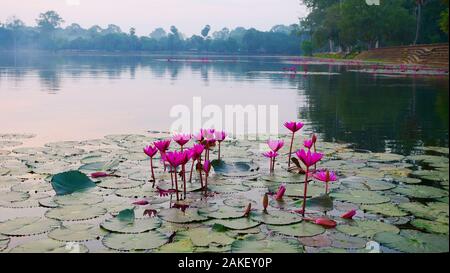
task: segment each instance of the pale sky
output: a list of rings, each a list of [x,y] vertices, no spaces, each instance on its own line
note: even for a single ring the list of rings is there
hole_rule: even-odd
[[[224,27],[233,28],[241,26],[248,28],[254,27],[260,30],[269,30],[273,25],[298,23],[298,18],[306,15],[307,11],[305,7],[300,5],[300,0],[0,0],[0,22],[4,22],[9,17],[15,15],[29,25],[35,25],[35,20],[42,11],[55,10],[65,21],[64,26],[75,22],[86,28],[96,24],[103,28],[112,23],[121,27],[123,31],[128,31],[130,27],[136,27],[138,35],[147,35],[157,27],[162,27],[168,31],[171,25],[175,25],[183,33],[189,35],[200,32],[204,25],[210,24],[213,32]]]

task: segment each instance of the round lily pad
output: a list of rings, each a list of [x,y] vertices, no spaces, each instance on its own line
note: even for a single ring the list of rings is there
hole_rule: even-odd
[[[29,194],[21,192],[10,191],[8,192],[0,192],[0,200],[6,202],[15,202],[24,201],[29,198]]]
[[[359,204],[376,204],[385,203],[390,201],[389,197],[378,194],[378,193],[366,190],[347,190],[349,191],[341,192],[337,192],[331,193],[331,195],[330,196],[340,201],[344,201]]]
[[[444,207],[443,207],[439,205],[434,205],[433,206],[434,202],[430,203],[427,205],[417,202],[410,202],[406,203],[403,203],[398,206],[402,209],[402,210],[407,211],[414,215],[415,216],[420,218],[424,218],[430,220],[435,220],[441,217],[449,216],[448,215],[448,205],[444,203]],[[437,202],[435,203],[439,203],[441,202]]]
[[[164,209],[159,212],[158,215],[160,218],[166,221],[174,223],[186,223],[203,221],[208,219],[207,217],[203,216],[198,213],[198,209],[193,208],[189,208],[187,209],[183,212],[182,210],[174,208],[169,208],[171,209]]]
[[[36,199],[28,199],[24,201],[12,202],[4,202],[0,201],[0,205],[1,207],[10,208],[20,209],[25,208],[30,208],[39,207],[39,201]]]
[[[231,248],[231,252],[236,253],[302,253],[303,249],[299,243],[292,240],[283,240],[267,239],[265,240],[237,240],[232,243]]]
[[[214,224],[218,224],[230,229],[237,230],[246,230],[257,226],[261,223],[252,220],[248,218],[239,218],[237,219],[216,219],[209,222],[209,223]]]
[[[303,237],[299,238],[300,243],[305,246],[314,247],[329,247],[332,245],[332,241],[328,235],[324,234],[319,234],[321,235],[318,235],[310,237]]]
[[[321,234],[325,232],[325,229],[319,225],[314,224],[307,222],[300,222],[302,223],[298,223],[289,225],[280,226],[270,225],[267,226],[269,230],[282,234],[289,236],[302,237],[308,237],[315,236]]]
[[[71,194],[59,196],[54,196],[53,201],[57,204],[62,206],[83,205],[94,205],[103,202],[103,198],[99,195],[91,193],[81,192],[77,192]]]
[[[192,253],[194,250],[194,246],[192,242],[189,238],[183,238],[185,239],[178,240],[176,241],[162,246],[158,249],[153,252],[157,253]]]
[[[365,248],[367,242],[366,239],[358,237],[350,236],[346,234],[338,232],[331,234],[330,237],[332,241],[332,246],[336,248],[347,249],[358,249]]]
[[[146,182],[141,181],[131,180],[126,178],[122,178],[112,177],[110,178],[102,179],[100,183],[96,184],[100,187],[110,189],[125,189],[134,188],[142,185]]]
[[[8,244],[10,240],[10,238],[6,236],[0,234],[0,251],[2,251],[8,247]]]
[[[106,209],[97,206],[81,205],[76,205],[72,206],[68,206],[53,208],[49,210],[44,215],[49,218],[64,221],[78,221],[91,219],[99,217],[107,213]]]
[[[388,190],[396,187],[396,185],[392,183],[380,180],[370,178],[360,177],[349,177],[340,180],[341,184],[345,185],[346,187],[361,190],[379,191]]]
[[[430,253],[449,252],[449,237],[445,235],[432,234],[424,233],[419,231],[413,230],[402,230],[399,234],[390,232],[382,232],[375,235],[374,240],[385,246],[402,252],[413,253]]]
[[[54,197],[46,197],[48,198],[39,199],[38,201],[40,206],[47,208],[54,208],[59,207],[59,204],[55,203],[53,200]]]
[[[145,198],[152,197],[156,195],[156,191],[155,190],[152,186],[147,184],[143,186],[125,189],[120,189],[115,192],[117,196],[132,198]]]
[[[20,217],[22,218],[17,218],[0,223],[0,233],[5,235],[14,236],[24,236],[41,234],[47,232],[56,228],[60,226],[59,221],[49,219],[45,219],[38,217]]]
[[[389,224],[377,221],[365,220],[353,220],[350,224],[346,225],[340,225],[336,227],[337,230],[352,236],[356,236],[366,238],[373,238],[374,235],[380,232],[387,232],[398,233],[399,229],[396,226]]]
[[[121,251],[147,250],[158,248],[167,243],[168,239],[165,235],[156,231],[149,231],[149,232],[133,234],[125,234],[111,233],[105,236],[102,241],[105,246],[109,248]]]
[[[302,218],[297,214],[281,211],[270,211],[266,213],[264,212],[252,212],[251,215],[251,219],[256,221],[270,225],[285,225],[302,222]]]
[[[412,224],[411,225],[421,230],[432,233],[449,234],[449,228],[448,224],[441,223],[437,221],[432,221],[424,219],[413,219],[410,223]]]
[[[222,232],[218,232],[213,230],[209,228],[193,228],[195,229],[190,229],[184,232],[186,236],[190,238],[194,246],[206,247],[212,244],[223,246],[225,245],[229,245],[235,240]]]
[[[225,205],[237,208],[243,208],[247,207],[250,202],[253,208],[254,207],[256,206],[256,202],[252,200],[242,196],[237,196],[239,197],[233,197],[225,199],[223,202]]]
[[[37,182],[28,180],[21,183],[11,186],[11,190],[19,192],[32,193],[43,192],[47,192],[52,190],[53,189],[50,183],[43,181],[41,181]]]
[[[100,229],[99,229],[98,225],[86,224],[77,224],[66,226],[62,226],[49,232],[48,237],[59,241],[68,242],[80,242],[92,240],[99,238],[106,233]]]
[[[113,219],[108,219],[100,225],[103,228],[112,232],[123,233],[140,233],[152,230],[159,228],[161,224],[161,220],[157,218],[138,218],[131,222],[122,221],[117,218],[111,218]]]
[[[6,188],[10,188],[12,186],[17,184],[21,182],[21,180],[15,177],[11,176],[0,176],[0,189]]]
[[[364,205],[360,206],[360,209],[373,213],[380,214],[390,217],[400,217],[408,215],[409,214],[402,210],[396,205],[391,203],[382,203],[384,204]]]
[[[438,198],[448,196],[448,191],[433,187],[424,185],[404,185],[391,190],[397,193],[416,198]]]
[[[87,253],[89,250],[85,245],[73,242],[74,243],[63,242],[51,239],[40,239],[42,240],[30,241],[26,242],[11,249],[10,253]]]
[[[219,219],[239,218],[244,216],[244,210],[230,207],[226,206],[222,206],[217,209],[209,212],[204,213],[202,209],[200,211],[201,214],[208,217],[218,219]]]

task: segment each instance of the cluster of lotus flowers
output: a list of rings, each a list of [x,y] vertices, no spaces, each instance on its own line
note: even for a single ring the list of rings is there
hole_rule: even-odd
[[[202,129],[197,134],[176,134],[170,139],[156,141],[144,148],[144,153],[150,157],[151,181],[154,189],[156,180],[154,171],[153,158],[159,152],[164,171],[170,171],[172,185],[171,189],[162,189],[157,186],[156,189],[161,197],[176,194],[177,201],[180,201],[179,180],[183,183],[183,192],[182,199],[186,199],[186,182],[192,183],[192,176],[195,169],[199,175],[199,179],[201,184],[201,189],[207,197],[208,193],[208,179],[211,168],[210,152],[214,147],[218,146],[218,160],[221,160],[220,145],[227,138],[227,133],[213,129]],[[294,212],[302,214],[305,220],[309,220],[317,224],[328,227],[334,227],[337,223],[327,218],[310,219],[305,217],[308,184],[311,178],[321,181],[325,183],[325,194],[328,195],[329,183],[337,180],[336,172],[324,169],[319,171],[315,165],[323,159],[323,154],[316,151],[317,136],[313,134],[311,138],[303,141],[303,147],[292,153],[296,133],[303,128],[304,124],[300,122],[293,121],[284,123],[285,127],[292,132],[288,157],[288,171],[295,171],[305,174],[302,209]],[[267,144],[270,150],[262,154],[269,159],[269,167],[270,175],[274,173],[276,160],[279,155],[279,151],[284,145],[284,140],[268,140]],[[281,201],[286,191],[286,186],[283,182],[280,186],[277,192],[272,194],[276,200]],[[263,211],[267,213],[269,193],[266,193],[263,198]],[[343,218],[350,219],[357,213],[354,209],[340,216]],[[169,148],[172,141],[176,142],[180,146],[179,150],[170,151]],[[189,205],[176,204],[172,207],[178,208],[184,211]],[[191,161],[189,179],[186,178],[186,165]],[[250,203],[244,212],[244,216],[249,214],[252,209]],[[133,203],[137,205],[147,205],[144,200]],[[156,211],[153,210],[145,212],[150,215],[155,215]],[[192,146],[187,148],[186,146],[192,139],[194,142]],[[291,167],[291,161],[297,166]],[[294,154],[298,157],[296,158],[291,156]]]
[[[162,140],[153,142],[153,145],[148,145],[143,149],[145,154],[150,157],[151,179],[154,188],[156,182],[153,163],[153,159],[159,151],[161,163],[164,167],[164,171],[169,170],[171,175],[172,189],[166,190],[157,187],[160,196],[166,196],[175,193],[177,197],[177,201],[180,200],[178,181],[178,175],[180,175],[183,185],[183,199],[186,199],[186,165],[191,162],[189,182],[192,183],[192,175],[194,170],[194,166],[200,177],[201,189],[207,193],[207,187],[208,177],[211,169],[210,152],[215,146],[218,146],[218,160],[220,160],[220,146],[227,136],[225,132],[212,129],[202,129],[196,134],[176,134],[170,139]],[[170,151],[169,148],[172,141],[176,142],[180,146],[179,150]],[[193,139],[195,142],[192,147],[186,148],[185,146]]]
[[[324,155],[316,151],[317,136],[314,133],[311,138],[304,140],[303,144],[304,148],[300,148],[295,152],[296,158],[292,158],[294,141],[296,132],[303,128],[304,124],[300,122],[291,121],[293,122],[285,122],[284,125],[292,134],[288,156],[288,169],[292,171],[291,165],[291,161],[295,163],[295,169],[300,173],[305,173],[302,209],[295,212],[301,213],[303,217],[305,215],[308,184],[310,177],[325,183],[325,194],[328,194],[329,182],[337,181],[337,177],[335,171],[325,170],[317,170],[316,166],[322,159]],[[269,168],[271,175],[274,172],[276,159],[279,155],[279,151],[284,145],[284,140],[269,140],[267,143],[270,150],[262,154],[269,159]],[[276,200],[282,200],[284,194],[286,190],[285,184],[282,184],[274,195]],[[329,221],[325,218],[318,218],[319,222],[328,222],[324,224],[331,226],[335,225],[334,221]],[[356,211],[352,210],[340,217],[351,218],[355,215]],[[264,211],[266,211],[268,203],[268,197],[266,193],[263,200]],[[301,161],[304,165],[304,169],[300,163]]]

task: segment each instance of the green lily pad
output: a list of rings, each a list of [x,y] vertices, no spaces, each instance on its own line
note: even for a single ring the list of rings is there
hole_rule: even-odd
[[[10,208],[19,209],[26,208],[30,208],[39,207],[39,201],[36,199],[28,199],[24,201],[10,202],[4,202],[0,201],[0,207]]]
[[[417,177],[423,180],[434,181],[439,182],[444,181],[448,181],[449,179],[448,169],[447,167],[446,171],[432,170],[417,170],[412,172],[411,175],[415,177]],[[448,168],[448,163],[447,166]]]
[[[37,182],[31,181],[26,181],[12,186],[11,189],[13,191],[29,193],[47,192],[52,190],[52,188],[51,184],[44,181]]]
[[[422,183],[422,180],[417,178],[407,177],[393,177],[394,181],[407,184],[418,184]]]
[[[0,189],[5,188],[10,188],[10,187],[15,185],[21,182],[21,180],[15,177],[11,176],[0,176]]]
[[[333,201],[331,197],[327,194],[324,194],[317,197],[314,197],[306,200],[306,205],[310,210],[323,211],[329,211],[333,210]]]
[[[368,205],[364,205],[360,206],[360,209],[373,213],[380,214],[390,217],[400,217],[408,215],[409,214],[400,209],[397,205],[390,203],[384,203],[382,204]]]
[[[83,205],[75,205],[73,206],[69,206],[53,208],[49,210],[44,215],[49,218],[64,221],[78,221],[91,219],[96,218],[102,216],[106,213],[106,209],[99,207],[95,206]]]
[[[211,163],[215,173],[220,174],[224,176],[231,177],[244,177],[254,175],[256,167],[246,162],[239,162],[239,161],[227,163],[226,161],[222,160],[213,160]]]
[[[158,249],[153,252],[157,253],[192,253],[194,250],[194,246],[192,242],[189,238],[182,238],[184,239],[179,239],[171,243],[163,245]],[[176,237],[179,237],[178,233]]]
[[[38,217],[20,217],[22,218],[17,218],[0,223],[0,233],[5,235],[14,236],[24,236],[41,234],[47,232],[56,228],[60,226],[59,221],[49,219],[45,219]]]
[[[198,213],[198,209],[192,208],[187,208],[184,213],[181,209],[171,208],[169,209],[162,209],[158,214],[159,217],[164,220],[169,222],[176,223],[187,223],[203,221],[208,219],[207,217],[203,216]]]
[[[231,248],[231,252],[236,253],[303,253],[303,249],[299,243],[293,240],[283,240],[267,239],[265,240],[236,240],[232,243]]]
[[[428,203],[427,205],[417,202],[409,202],[407,203],[403,203],[398,206],[402,209],[402,210],[410,212],[412,214],[417,217],[426,219],[431,220],[435,220],[441,217],[445,217],[446,215],[448,218],[448,205],[444,203],[442,203],[444,206],[438,205],[442,202],[435,202],[438,204],[433,206],[434,202]]]
[[[448,191],[447,191],[437,188],[429,186],[421,185],[403,185],[405,186],[398,187],[392,190],[393,191],[397,193],[416,198],[438,198],[448,196]]]
[[[88,248],[83,244],[76,243],[73,244],[65,242],[61,242],[56,240],[50,239],[40,239],[42,240],[30,241],[22,244],[15,247],[11,249],[10,253],[85,253],[89,252]]]
[[[361,190],[380,191],[392,189],[396,187],[396,185],[395,184],[380,180],[362,177],[349,177],[340,180],[341,184],[345,185],[346,187]]]
[[[200,214],[211,218],[220,219],[239,218],[244,216],[244,210],[240,209],[233,208],[225,206],[222,206],[217,209],[213,211],[209,212],[203,212],[202,208],[201,210],[200,208]]]
[[[150,232],[131,234],[125,234],[111,233],[105,236],[102,241],[105,246],[112,249],[122,251],[148,250],[158,248],[167,243],[168,239],[165,235],[156,231],[148,231]]]
[[[385,246],[402,252],[413,253],[432,253],[449,252],[449,237],[444,235],[432,234],[424,233],[419,231],[411,230],[403,230],[398,234],[390,232],[382,232],[375,235],[374,240]]]
[[[362,204],[376,204],[385,203],[390,201],[390,198],[386,196],[381,195],[375,192],[366,190],[349,190],[345,192],[334,192],[330,194],[330,196],[340,201],[351,202],[351,203]]]
[[[11,192],[0,192],[0,200],[4,202],[18,202],[27,200],[29,198],[29,194],[21,192],[9,191]]]
[[[95,183],[84,174],[78,171],[69,171],[52,176],[51,182],[52,186],[55,191],[57,195],[63,195],[70,194],[76,192],[83,191],[96,186]]]
[[[381,222],[377,221],[365,220],[353,220],[350,224],[346,225],[339,225],[335,228],[339,231],[349,235],[354,236],[366,238],[373,238],[374,235],[380,232],[387,232],[398,233],[400,230],[396,226]]]
[[[96,225],[88,224],[82,223],[84,224],[77,224],[66,226],[62,226],[49,232],[48,237],[59,241],[68,242],[80,242],[92,240],[97,239],[106,234],[107,233],[103,231]]]
[[[138,187],[146,183],[143,181],[139,181],[127,179],[127,178],[110,177],[108,178],[103,178],[99,184],[98,182],[98,186],[103,188],[112,189],[128,189]]]
[[[281,211],[270,211],[266,213],[264,212],[252,212],[251,215],[251,219],[256,221],[262,223],[270,225],[285,225],[302,222],[302,218],[298,215],[293,213]]]
[[[53,199],[54,203],[55,203],[62,206],[81,205],[94,205],[103,202],[104,199],[99,195],[91,193],[83,192],[73,192],[75,193],[59,196],[55,196]]]
[[[134,208],[130,209],[126,209],[119,212],[116,218],[116,219],[124,224],[132,224],[135,220],[135,215]]]
[[[236,219],[217,219],[209,221],[208,223],[214,224],[218,224],[222,225],[227,228],[235,230],[246,230],[257,226],[261,223],[252,220],[249,218],[240,218]]]
[[[243,208],[247,207],[250,202],[251,204],[251,206],[254,207],[256,206],[256,202],[252,200],[242,196],[237,196],[239,197],[234,197],[228,198],[223,201],[224,204],[231,207],[239,208]]]
[[[296,224],[280,226],[268,225],[267,228],[272,231],[289,236],[302,237],[310,237],[315,236],[321,234],[325,232],[325,229],[319,225],[314,224],[307,222],[302,222]]]
[[[436,221],[432,221],[423,219],[413,219],[410,223],[411,223],[411,225],[421,230],[432,233],[448,234],[449,232],[449,228],[448,224],[441,223]]]
[[[107,220],[100,225],[103,228],[112,232],[123,233],[140,233],[148,231],[158,229],[161,225],[161,221],[157,218],[138,218],[131,222],[127,222],[121,221],[117,218],[109,219]]]
[[[329,247],[332,245],[332,241],[328,235],[324,234],[319,234],[321,235],[318,235],[310,237],[302,237],[298,239],[302,245],[312,247]]]
[[[220,246],[229,245],[235,240],[224,233],[215,231],[209,228],[194,228],[184,232],[191,240],[194,246],[201,247],[206,247],[211,244],[222,245]]]
[[[350,236],[346,234],[342,233],[338,232],[340,233],[334,233],[330,235],[332,242],[332,247],[343,249],[361,249],[366,247],[366,243],[367,243],[366,239],[358,237]]]
[[[111,170],[119,165],[120,161],[121,160],[115,159],[109,161],[97,162],[89,163],[82,165],[79,169],[79,170],[97,172],[102,171],[106,171]]]

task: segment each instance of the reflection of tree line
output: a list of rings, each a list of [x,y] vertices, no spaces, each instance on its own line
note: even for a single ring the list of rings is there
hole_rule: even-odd
[[[167,77],[174,81],[178,80],[179,75],[182,71],[187,70],[200,76],[203,81],[208,82],[212,74],[218,75],[218,78],[223,81],[232,80],[242,80],[243,77],[249,79],[254,76],[247,75],[247,71],[270,70],[281,70],[283,65],[278,63],[279,59],[272,59],[268,62],[255,61],[254,59],[247,59],[243,58],[231,61],[230,57],[216,57],[219,59],[210,59],[206,62],[199,62],[196,57],[181,57],[176,61],[166,59],[162,57],[134,56],[102,56],[43,54],[28,54],[16,55],[18,56],[10,55],[0,54],[0,74],[6,73],[13,78],[19,83],[24,79],[27,74],[36,72],[43,85],[43,90],[47,89],[55,91],[60,90],[61,78],[66,77],[77,78],[85,76],[96,78],[102,77],[106,77],[110,79],[117,79],[123,77],[124,74],[129,74],[131,79],[135,78],[136,70],[149,71],[154,77],[159,79]],[[278,77],[269,80],[276,82],[285,79]]]
[[[300,109],[300,118],[309,119],[315,131],[321,132],[327,141],[340,141],[353,143],[359,148],[380,151],[390,150],[397,153],[409,153],[423,141],[425,145],[435,145],[448,146],[448,83],[443,80],[436,80],[438,85],[428,85],[424,79],[395,79],[395,85],[390,86],[392,79],[373,78],[370,76],[353,73],[345,73],[338,77],[333,77],[329,80],[324,80],[320,77],[308,77],[304,93],[309,105]]]

